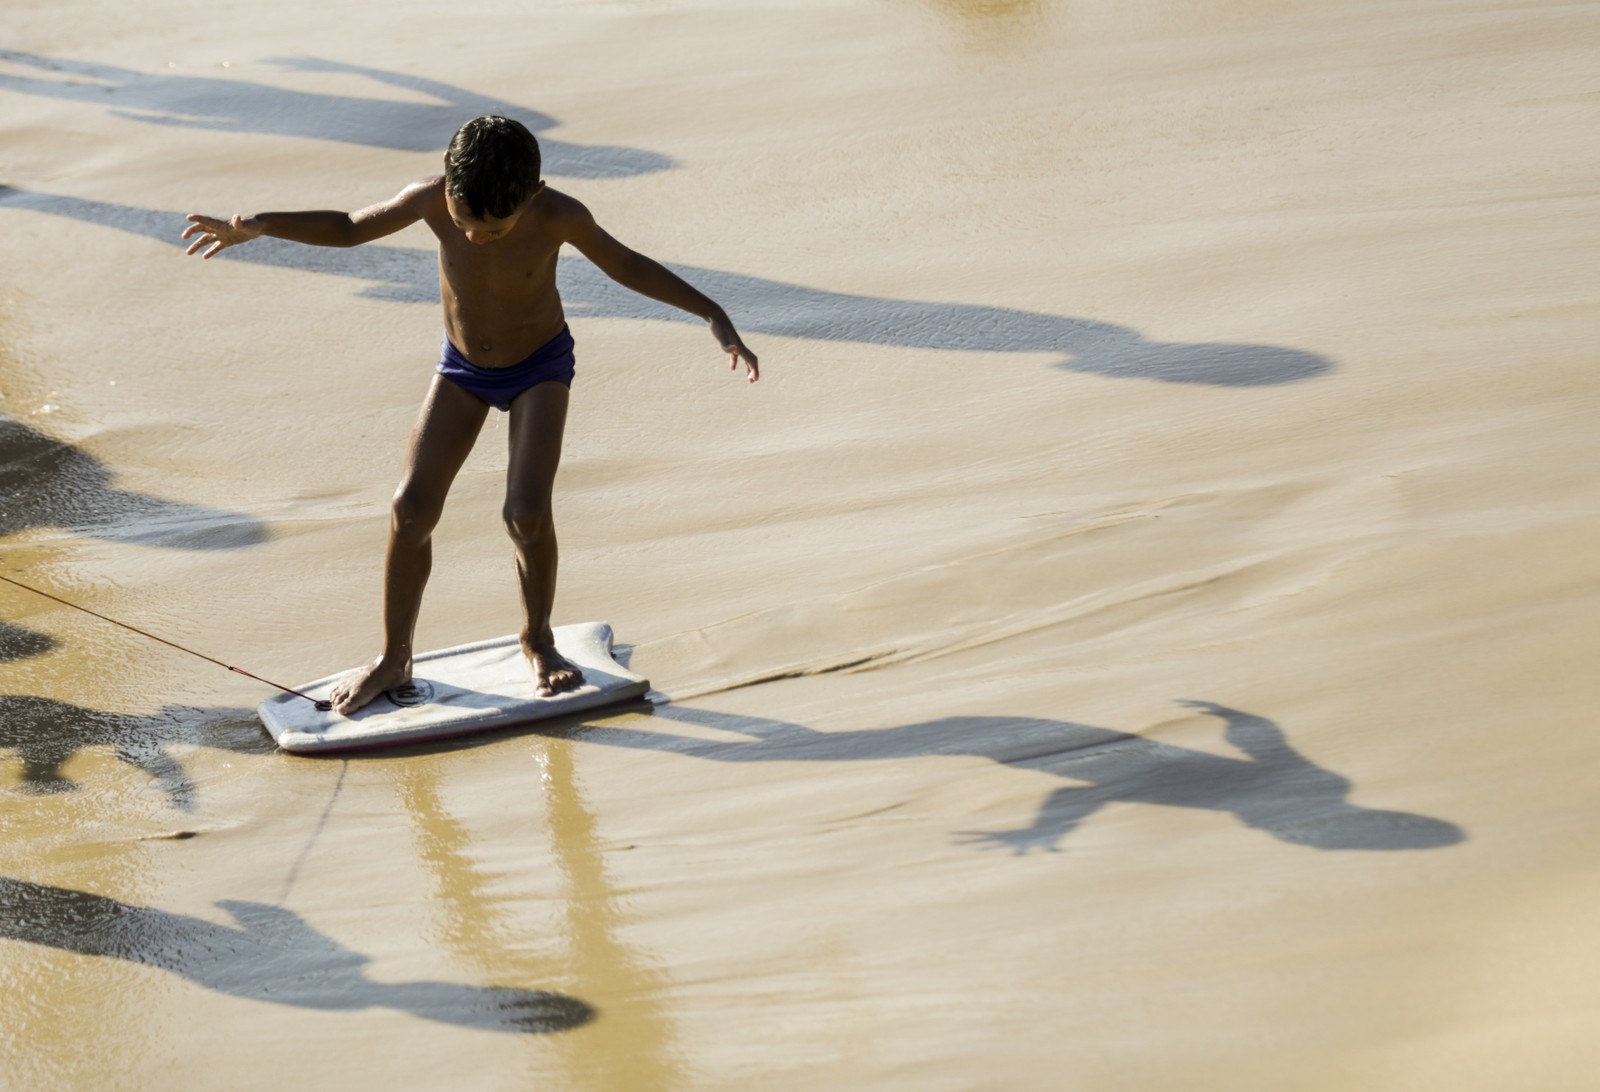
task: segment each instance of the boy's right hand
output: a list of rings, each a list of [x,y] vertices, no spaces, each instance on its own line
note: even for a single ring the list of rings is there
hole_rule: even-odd
[[[202,259],[209,259],[224,248],[246,242],[259,237],[264,229],[257,218],[245,218],[236,213],[229,221],[199,214],[189,214],[186,218],[190,223],[183,233],[182,239],[194,238],[185,253],[191,256],[203,248],[209,247],[202,255]]]

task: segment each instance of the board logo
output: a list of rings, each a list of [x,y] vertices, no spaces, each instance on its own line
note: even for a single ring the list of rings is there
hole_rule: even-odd
[[[385,692],[385,696],[397,706],[406,707],[422,705],[431,701],[434,696],[434,687],[426,680],[414,680],[409,683],[391,689]]]

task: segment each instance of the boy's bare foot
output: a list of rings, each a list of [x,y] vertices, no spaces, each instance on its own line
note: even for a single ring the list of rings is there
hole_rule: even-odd
[[[402,662],[390,662],[381,656],[365,667],[357,669],[346,676],[335,686],[329,697],[335,711],[342,715],[348,715],[365,706],[385,691],[409,683],[412,678],[412,666],[409,659]]]
[[[535,674],[537,694],[542,697],[547,697],[579,687],[585,681],[582,671],[559,653],[553,645],[525,645],[524,650]]]

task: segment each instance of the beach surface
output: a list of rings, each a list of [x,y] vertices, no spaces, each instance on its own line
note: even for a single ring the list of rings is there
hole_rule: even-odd
[[[0,105],[0,573],[289,686],[373,655],[388,504],[440,336],[433,240],[422,226],[349,252],[261,241],[204,262],[182,255],[183,215],[366,206],[433,172],[455,127],[488,111],[523,119],[543,142],[547,181],[723,304],[763,363],[760,384],[743,383],[699,323],[621,290],[575,255],[559,275],[579,359],[555,508],[563,555],[555,622],[610,621],[653,702],[421,750],[305,759],[277,752],[253,713],[268,687],[0,582],[0,1086],[24,1088],[1435,1090],[1588,1089],[1600,1065],[1599,875],[1600,427],[1595,8],[1573,4],[1085,3],[973,0],[618,2],[225,6],[9,3]],[[495,414],[451,494],[417,640],[424,650],[500,636],[518,625],[513,559],[500,522],[506,426]]]

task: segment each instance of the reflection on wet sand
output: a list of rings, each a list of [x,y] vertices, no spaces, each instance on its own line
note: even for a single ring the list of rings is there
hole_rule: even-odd
[[[570,1029],[591,1020],[593,1011],[582,1001],[555,993],[427,981],[394,984],[371,981],[363,972],[369,958],[316,931],[291,911],[262,903],[226,901],[216,903],[238,924],[222,925],[85,892],[0,876],[0,937],[165,969],[212,990],[239,997],[326,1011],[348,1011],[387,1007],[448,1024],[502,1031],[549,1032]]]
[[[583,798],[573,766],[574,741],[551,738],[541,754],[543,781],[553,852],[568,886],[562,903],[569,935],[584,982],[605,983],[618,1019],[597,1024],[591,1033],[596,1041],[574,1057],[574,1066],[592,1087],[672,1089],[687,1083],[686,1063],[674,1044],[674,1030],[665,1006],[670,984],[668,976],[620,940],[625,923],[621,902],[606,869],[594,813]]]
[[[260,544],[269,537],[266,525],[247,515],[169,500],[114,487],[112,473],[100,460],[72,444],[54,438],[20,421],[0,414],[0,539],[38,527],[56,527],[113,541],[195,550],[232,549]]]
[[[683,1085],[684,1077],[672,1046],[672,1026],[662,1004],[669,981],[619,939],[625,921],[601,854],[594,815],[583,800],[573,774],[571,740],[552,737],[543,741],[541,778],[552,854],[567,884],[560,906],[565,927],[554,942],[567,948],[566,956],[540,956],[511,920],[517,907],[490,892],[490,879],[473,858],[469,828],[447,811],[439,789],[440,766],[423,759],[402,760],[397,784],[408,815],[412,818],[422,861],[433,880],[434,905],[440,910],[445,941],[457,957],[486,975],[515,970],[517,977],[548,977],[549,964],[558,957],[591,997],[613,998],[580,1033],[582,1042],[557,1044],[567,1068],[566,1087],[671,1089]],[[537,853],[532,822],[526,852]]]
[[[465,825],[449,813],[441,800],[438,785],[440,769],[421,758],[414,762],[403,761],[396,778],[405,813],[411,820],[421,860],[432,882],[432,903],[442,927],[442,940],[456,956],[485,974],[503,973],[509,953],[506,943],[514,931],[495,919],[501,902],[488,892],[488,880],[470,854],[470,835]]]
[[[1029,826],[1011,830],[954,832],[962,842],[1024,854],[1033,849],[1050,850],[1097,810],[1116,801],[1223,811],[1281,841],[1320,850],[1413,850],[1439,848],[1462,843],[1466,833],[1450,822],[1411,813],[1350,804],[1351,781],[1312,762],[1294,750],[1281,728],[1270,720],[1211,702],[1181,703],[1224,720],[1226,740],[1246,757],[1228,758],[1098,727],[1032,718],[956,717],[876,730],[819,732],[796,724],[669,705],[656,708],[655,717],[708,726],[747,737],[747,741],[715,742],[644,730],[591,729],[580,738],[607,745],[665,750],[720,762],[893,760],[938,755],[974,755],[1008,766],[1044,772],[1081,784],[1054,790]]]

